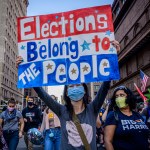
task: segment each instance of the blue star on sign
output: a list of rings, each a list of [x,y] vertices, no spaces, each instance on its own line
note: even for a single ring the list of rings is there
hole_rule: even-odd
[[[83,51],[87,49],[88,50],[90,50],[89,45],[92,43],[87,43],[84,39],[84,43],[81,45],[79,46],[82,46],[83,49],[81,50]]]
[[[38,44],[41,44],[41,41],[39,41]]]
[[[105,35],[106,35],[110,36],[111,33],[109,29],[108,31],[106,31]]]
[[[111,47],[109,50],[110,52],[114,52],[114,48]]]
[[[21,48],[21,50],[24,50],[25,48],[26,47],[22,45]]]
[[[68,37],[68,39],[70,42],[72,38],[70,37]]]
[[[95,10],[95,13],[98,13],[98,10]]]
[[[46,21],[49,23],[50,23],[50,20]]]

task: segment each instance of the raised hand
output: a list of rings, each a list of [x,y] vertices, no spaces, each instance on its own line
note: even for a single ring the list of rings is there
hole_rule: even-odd
[[[21,56],[17,56],[16,63],[16,68],[18,68],[19,64],[23,62],[23,58]]]
[[[114,40],[109,42],[116,48],[118,54],[120,51],[120,45],[118,41]]]

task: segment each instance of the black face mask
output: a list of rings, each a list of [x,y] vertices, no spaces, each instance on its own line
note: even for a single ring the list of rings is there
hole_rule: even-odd
[[[28,106],[32,106],[33,104],[33,102],[28,102]]]

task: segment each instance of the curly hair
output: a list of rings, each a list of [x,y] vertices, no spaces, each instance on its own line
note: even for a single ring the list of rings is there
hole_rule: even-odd
[[[71,119],[72,119],[73,109],[73,105],[71,104],[71,100],[70,99],[67,95],[67,91],[68,87],[66,84],[64,87],[63,98],[65,102],[65,106],[66,106],[69,113]],[[90,99],[87,85],[85,83],[81,84],[83,85],[85,92],[83,99],[83,103],[86,109],[87,104],[89,103],[89,99]]]
[[[117,91],[122,90],[127,94],[126,104],[128,104],[130,109],[130,110],[134,110],[136,107],[136,98],[132,91],[128,88],[124,86],[120,86],[116,88],[115,87],[113,94],[111,98],[111,103],[109,109],[110,110],[115,110],[119,109],[117,106],[115,101],[116,97],[117,96],[115,96]]]

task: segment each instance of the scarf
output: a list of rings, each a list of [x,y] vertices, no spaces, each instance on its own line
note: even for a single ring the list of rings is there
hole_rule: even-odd
[[[9,121],[15,119],[16,117],[16,109],[14,109],[10,114],[7,108],[5,111],[5,121]]]

